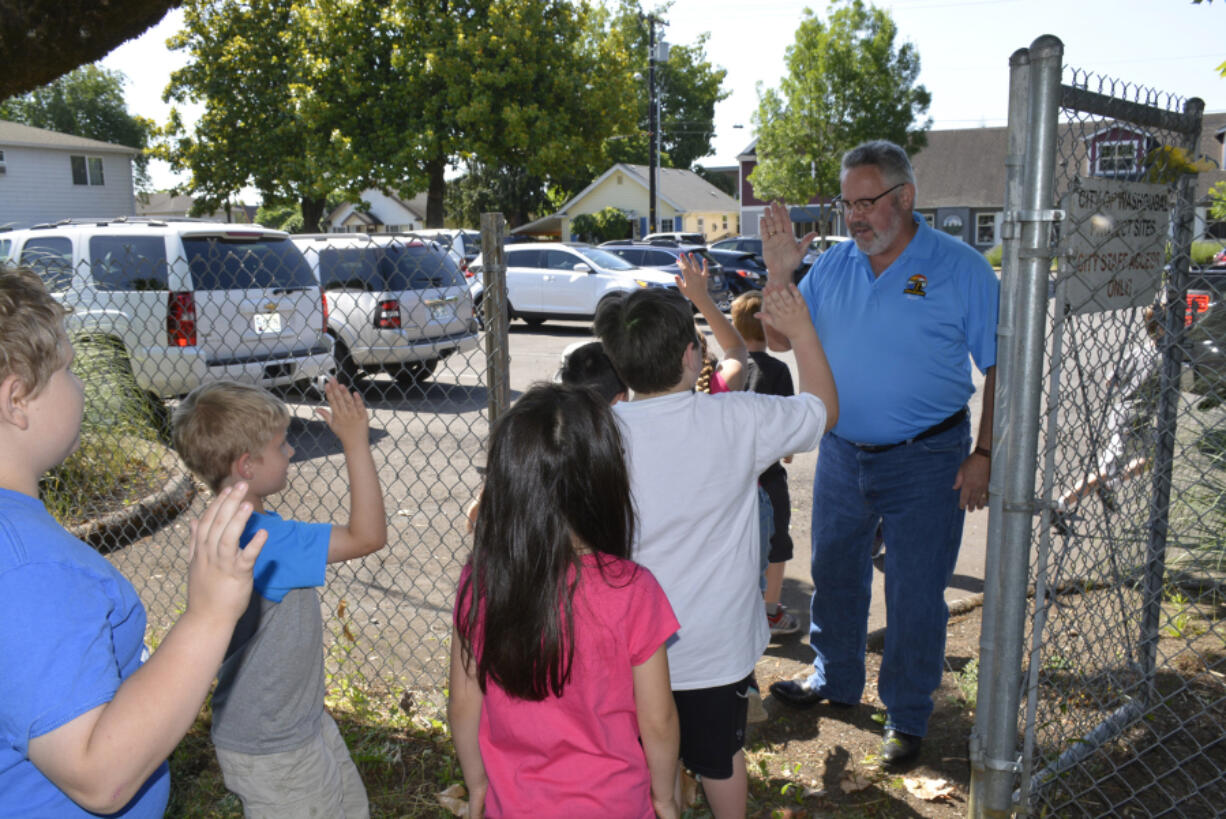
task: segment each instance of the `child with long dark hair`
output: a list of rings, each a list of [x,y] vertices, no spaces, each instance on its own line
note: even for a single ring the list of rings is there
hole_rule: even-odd
[[[678,720],[671,692],[665,643],[680,627],[663,592],[649,571],[630,562],[635,523],[621,434],[606,402],[589,389],[541,383],[531,389],[496,423],[491,438],[485,484],[477,514],[473,552],[461,575],[454,616],[448,716],[468,791],[471,816],[677,816]]]

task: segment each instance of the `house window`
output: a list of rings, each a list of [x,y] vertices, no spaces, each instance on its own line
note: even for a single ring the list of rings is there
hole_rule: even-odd
[[[981,213],[976,215],[976,244],[981,245],[994,245],[996,242],[996,214],[992,213]]]
[[[1136,171],[1139,146],[1136,141],[1127,140],[1123,141],[1106,141],[1098,143],[1096,158],[1096,175],[1107,176],[1127,175]]]
[[[726,214],[722,216],[722,229],[726,232],[728,228],[728,217]]]
[[[5,154],[3,150],[0,150],[0,174],[6,173],[6,169]]]
[[[697,217],[697,232],[701,233],[704,232],[704,218],[700,216],[701,217]]]
[[[74,185],[89,185],[100,186],[104,183],[102,158],[73,155],[70,159]]]
[[[935,227],[935,214],[926,212],[921,214],[925,221],[929,227]]]
[[[673,220],[670,218],[662,218],[660,224],[660,232],[673,232]]]

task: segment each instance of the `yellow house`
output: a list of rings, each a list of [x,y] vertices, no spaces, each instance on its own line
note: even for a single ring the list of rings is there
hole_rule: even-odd
[[[514,233],[555,237],[563,241],[571,240],[571,223],[580,214],[595,214],[609,207],[617,208],[626,214],[632,237],[638,238],[652,232],[648,226],[649,210],[649,179],[647,166],[617,163],[568,202],[556,213],[514,229]],[[658,232],[679,232],[702,233],[709,242],[739,233],[739,204],[732,198],[693,172],[681,169],[659,168],[657,187],[657,208]]]

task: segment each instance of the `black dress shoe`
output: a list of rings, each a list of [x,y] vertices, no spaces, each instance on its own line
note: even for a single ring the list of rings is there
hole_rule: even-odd
[[[787,705],[796,708],[808,708],[828,699],[802,681],[788,680],[774,682],[770,687],[770,693],[776,698]],[[848,709],[854,707],[854,704],[832,701],[828,701],[832,707]]]
[[[883,740],[881,754],[885,764],[897,766],[911,762],[918,757],[921,748],[922,738],[893,729],[886,729]]]

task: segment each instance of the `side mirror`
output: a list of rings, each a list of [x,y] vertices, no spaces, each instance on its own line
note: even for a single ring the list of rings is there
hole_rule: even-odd
[[[592,268],[588,264],[583,262],[580,262],[573,265],[573,270],[577,273],[589,273],[593,272]]]

